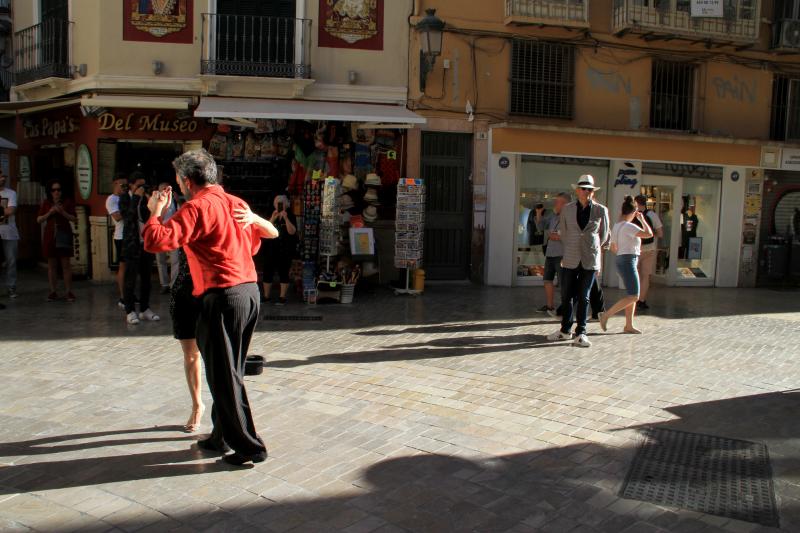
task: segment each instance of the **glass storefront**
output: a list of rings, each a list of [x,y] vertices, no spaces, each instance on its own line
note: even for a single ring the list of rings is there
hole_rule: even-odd
[[[537,156],[523,156],[519,178],[519,197],[517,215],[515,251],[516,285],[541,284],[544,266],[544,234],[536,229],[535,216],[537,208],[543,209],[543,218],[553,215],[553,201],[560,192],[567,192],[574,196],[572,186],[582,174],[590,174],[594,176],[595,182],[601,189],[596,195],[596,199],[606,205],[609,164],[608,160],[599,160]]]
[[[663,224],[663,237],[657,241],[656,280],[668,285],[701,284],[712,285],[716,274],[716,268],[722,169],[717,167],[708,167],[685,165],[655,164],[644,164],[640,193],[648,197],[648,208],[657,213]],[[681,177],[682,173],[693,177]]]

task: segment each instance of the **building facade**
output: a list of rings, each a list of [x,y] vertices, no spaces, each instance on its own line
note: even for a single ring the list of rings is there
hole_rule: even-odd
[[[5,112],[16,114],[18,151],[11,165],[22,204],[19,222],[23,236],[23,253],[34,259],[38,249],[38,228],[33,220],[46,180],[57,177],[72,187],[83,226],[78,228],[76,268],[97,280],[110,279],[115,260],[104,203],[114,178],[141,172],[155,185],[174,178],[169,161],[185,149],[203,146],[214,152],[225,176],[225,187],[247,199],[255,210],[271,210],[273,196],[290,189],[296,215],[303,217],[306,174],[317,180],[355,174],[360,195],[354,203],[361,209],[368,204],[376,208],[369,217],[383,254],[393,252],[394,225],[389,197],[398,177],[405,172],[406,130],[425,120],[406,109],[408,80],[408,22],[413,0],[343,3],[312,0],[19,0],[14,2],[14,85]],[[386,200],[380,205],[366,194],[365,177],[377,172],[385,182],[371,185]],[[382,263],[392,268],[391,254]]]
[[[430,7],[445,24],[441,54],[419,84],[421,64],[413,52],[420,49],[420,32],[411,30],[409,107],[429,120],[411,133],[409,169],[453,192],[450,204],[443,206],[440,241],[447,244],[438,260],[463,276],[495,285],[541,284],[542,248],[528,225],[530,214],[540,203],[548,210],[556,193],[570,189],[580,174],[591,173],[603,186],[598,196],[615,218],[625,194],[647,194],[650,207],[662,217],[665,235],[658,245],[657,281],[667,285],[746,286],[790,272],[800,259],[800,253],[790,254],[798,231],[792,226],[798,193],[796,178],[800,111],[796,97],[800,77],[798,1],[731,0],[717,3],[704,13],[699,2],[675,0],[526,0],[415,1],[414,25]],[[618,284],[612,268],[605,268],[605,283],[612,286]],[[443,165],[464,170],[441,177]],[[764,246],[773,244],[780,252],[769,252]]]

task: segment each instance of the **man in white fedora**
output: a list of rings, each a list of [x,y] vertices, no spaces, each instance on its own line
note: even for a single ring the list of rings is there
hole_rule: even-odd
[[[548,336],[548,340],[554,341],[569,340],[573,338],[571,331],[574,322],[576,321],[574,344],[581,347],[592,346],[586,334],[587,315],[590,303],[590,292],[596,276],[601,267],[601,249],[609,238],[609,221],[607,208],[593,200],[594,194],[597,189],[593,176],[587,174],[580,177],[577,184],[572,184],[578,200],[563,207],[560,214],[560,239],[563,245],[562,268],[562,321],[560,330]],[[573,299],[577,300],[573,306]]]

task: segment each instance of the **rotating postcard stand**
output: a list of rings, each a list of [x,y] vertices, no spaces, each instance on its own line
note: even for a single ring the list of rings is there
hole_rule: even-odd
[[[422,179],[401,179],[397,188],[397,208],[395,246],[395,267],[405,269],[405,288],[394,289],[396,295],[404,294],[417,295],[423,291],[410,289],[411,270],[422,267],[424,235],[425,203],[425,189]]]

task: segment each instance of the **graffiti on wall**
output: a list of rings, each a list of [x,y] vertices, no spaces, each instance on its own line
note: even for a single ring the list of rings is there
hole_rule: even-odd
[[[757,80],[753,79],[749,81],[740,79],[734,74],[731,79],[719,76],[714,77],[711,82],[716,91],[718,98],[723,99],[731,99],[740,102],[753,104],[756,102],[757,88]]]

